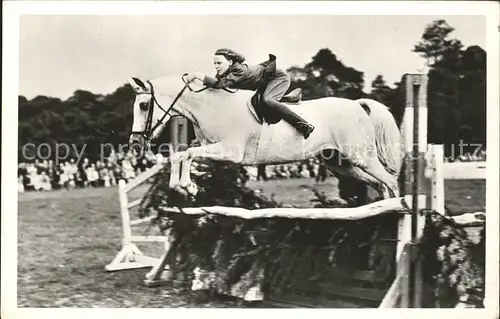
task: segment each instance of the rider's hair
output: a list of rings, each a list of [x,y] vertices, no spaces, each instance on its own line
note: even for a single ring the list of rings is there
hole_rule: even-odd
[[[227,60],[229,60],[233,61],[233,63],[237,62],[238,63],[242,63],[245,61],[245,57],[243,55],[236,52],[230,49],[224,48],[220,49],[218,49],[215,53],[215,55],[220,55],[224,56]]]

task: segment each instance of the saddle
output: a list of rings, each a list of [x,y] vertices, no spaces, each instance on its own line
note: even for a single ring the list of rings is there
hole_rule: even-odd
[[[269,124],[274,124],[278,123],[282,119],[279,113],[266,106],[266,104],[262,102],[261,97],[262,95],[260,90],[257,90],[250,100],[251,110],[257,118],[260,124],[261,123],[265,122]],[[300,104],[302,97],[302,91],[300,88],[296,88],[281,98],[279,102],[287,104]]]

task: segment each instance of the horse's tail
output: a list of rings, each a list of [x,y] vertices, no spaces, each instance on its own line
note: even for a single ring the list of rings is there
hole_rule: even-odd
[[[379,160],[388,172],[398,178],[402,165],[402,146],[401,139],[402,137],[394,117],[386,105],[371,99],[358,99],[357,101],[362,106],[374,123],[375,131],[376,146]]]

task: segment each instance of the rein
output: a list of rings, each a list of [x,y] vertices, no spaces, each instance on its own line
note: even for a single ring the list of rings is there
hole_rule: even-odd
[[[206,86],[199,90],[195,90],[190,87],[189,82],[184,79],[188,75],[187,73],[182,76],[182,79],[185,85],[177,95],[170,105],[166,111],[158,101],[155,96],[154,88],[151,82],[147,81],[150,87],[151,97],[148,103],[148,114],[146,120],[146,125],[144,131],[132,131],[131,134],[137,134],[142,135],[145,139],[149,141],[151,139],[151,135],[159,126],[164,124],[163,121],[166,116],[170,115],[170,112],[176,103],[185,91],[187,89],[194,93],[199,93],[209,88]],[[157,121],[152,128],[152,120],[154,109],[154,104],[156,103],[160,109],[164,112],[163,116]],[[226,88],[222,88],[227,92],[231,93],[235,93],[239,90],[232,91]]]
[[[198,90],[194,90],[189,86],[189,82],[186,81],[184,77],[188,75],[186,72],[182,77],[183,82],[186,84],[190,91],[194,93],[198,93],[203,91],[207,89],[209,88],[206,86],[203,88]],[[229,93],[233,93],[233,94],[237,92],[238,90],[239,89],[235,89],[234,91],[232,91],[224,87],[222,89],[227,92]]]

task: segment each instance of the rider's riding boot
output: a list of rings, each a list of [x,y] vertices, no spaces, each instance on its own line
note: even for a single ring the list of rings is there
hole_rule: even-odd
[[[313,131],[314,131],[315,127],[312,125],[306,122],[301,122],[303,121],[296,123],[297,127],[296,127],[299,132],[303,135],[306,140]]]
[[[268,106],[280,112],[282,118],[299,131],[303,135],[306,140],[314,129],[314,126],[308,123],[307,121],[291,110],[285,105],[273,99],[268,99],[266,102]]]

